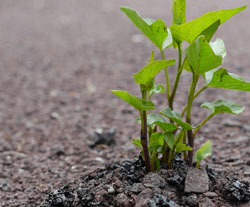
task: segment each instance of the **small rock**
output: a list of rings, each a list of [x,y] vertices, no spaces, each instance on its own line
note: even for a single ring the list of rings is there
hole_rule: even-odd
[[[55,120],[57,120],[61,118],[61,116],[56,112],[52,112],[50,115],[51,118]]]
[[[203,194],[209,198],[213,198],[218,197],[217,193],[213,192],[207,192]]]
[[[148,203],[148,207],[157,207],[161,206],[172,207],[181,207],[173,201],[164,196],[159,194],[155,194],[153,197],[153,198],[150,199]]]
[[[105,160],[104,159],[100,157],[96,157],[95,160],[101,163],[104,163]]]
[[[106,133],[102,128],[99,128],[95,129],[95,134],[87,137],[87,140],[89,147],[93,148],[97,146],[98,145],[110,145],[115,144],[115,134],[116,132],[115,128],[113,128],[109,129]]]
[[[246,176],[250,176],[250,171],[248,172],[244,172],[245,177]]]
[[[222,123],[223,123],[224,126],[229,127],[237,127],[242,128],[243,127],[241,123],[235,120],[229,119],[224,119]]]
[[[158,174],[154,173],[150,172],[152,173],[148,173],[143,179],[143,182],[141,182],[145,185],[144,186],[152,188],[163,187],[167,184],[166,183],[164,179],[160,176]]]
[[[208,198],[203,198],[199,203],[199,207],[216,207],[212,200]]]
[[[246,163],[249,167],[250,165],[250,161],[249,159]]]
[[[222,186],[223,186],[221,190],[222,194],[227,198],[234,201],[242,202],[246,202],[250,201],[250,186],[249,182],[243,181],[241,181],[236,178],[230,177],[228,177],[224,180],[222,180]]]
[[[136,149],[135,145],[130,142],[126,143],[126,144],[122,146],[122,149],[127,152],[131,151],[132,150]]]
[[[120,207],[121,206],[131,207],[132,206],[131,202],[132,203],[129,199],[124,193],[121,193],[117,195],[117,203]]]
[[[143,191],[145,188],[142,183],[134,183],[130,188],[129,190],[135,193],[139,193]]]
[[[30,193],[30,192],[34,191],[35,187],[33,186],[29,186],[31,187],[26,188],[24,192],[26,193]]]
[[[48,197],[45,201],[41,206],[42,207],[57,207],[55,206],[71,207],[73,204],[75,199],[74,190],[69,187],[71,186],[67,185],[57,190],[55,190],[50,193]]]
[[[109,194],[111,194],[115,193],[115,190],[112,186],[108,185],[108,190],[107,190]]]
[[[244,125],[243,128],[245,131],[249,132],[250,130],[250,126],[248,125]]]
[[[135,207],[148,207],[148,203],[153,193],[151,189],[147,188],[145,189],[138,195],[136,199],[136,203]]]
[[[185,192],[188,193],[204,193],[208,191],[209,189],[209,179],[206,171],[202,169],[193,168],[189,168],[189,169],[186,176],[185,183]]]
[[[0,190],[4,191],[6,191],[4,192],[9,191],[10,187],[10,185],[9,185],[7,180],[5,179],[0,179]]]
[[[49,95],[51,96],[49,97],[57,97],[59,93],[57,90],[51,90]]]
[[[226,143],[230,144],[234,144],[238,145],[243,143],[249,140],[250,138],[246,136],[242,136],[238,137],[234,137],[230,139],[227,139]]]
[[[28,121],[26,121],[25,124],[26,129],[32,129],[34,125],[33,124],[32,122]]]
[[[198,206],[197,197],[197,195],[196,194],[192,194],[188,196],[183,196],[182,199],[183,203],[184,203],[189,206],[196,207]]]

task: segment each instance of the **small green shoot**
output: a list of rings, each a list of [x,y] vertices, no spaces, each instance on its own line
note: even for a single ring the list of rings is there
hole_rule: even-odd
[[[211,156],[212,150],[211,146],[211,142],[209,141],[206,142],[206,143],[202,145],[202,147],[198,150],[197,151],[194,156],[194,160],[196,161],[196,168],[199,168],[199,165],[202,160],[210,156]]]

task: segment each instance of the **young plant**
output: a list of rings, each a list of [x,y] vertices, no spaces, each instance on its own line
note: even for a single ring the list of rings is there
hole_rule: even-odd
[[[158,170],[161,166],[171,168],[172,162],[175,158],[176,154],[182,153],[184,158],[190,167],[193,163],[193,157],[194,141],[197,133],[215,114],[224,113],[239,114],[245,109],[241,106],[228,101],[220,100],[202,103],[201,107],[209,109],[212,112],[197,126],[192,126],[192,107],[195,100],[198,95],[208,88],[218,88],[245,91],[250,91],[250,82],[245,81],[242,77],[229,72],[224,68],[220,68],[227,53],[222,39],[216,39],[213,43],[211,40],[219,26],[236,14],[244,10],[246,6],[238,8],[209,12],[193,20],[186,22],[186,0],[173,0],[172,8],[173,18],[172,26],[167,27],[164,21],[160,19],[155,20],[148,18],[143,18],[133,9],[122,7],[121,11],[125,13],[129,18],[153,44],[157,47],[161,55],[162,60],[155,60],[154,51],[147,65],[137,72],[134,76],[134,80],[140,87],[141,97],[137,97],[126,91],[116,90],[111,91],[139,111],[140,117],[137,121],[141,124],[141,135],[140,139],[133,139],[133,143],[140,148],[142,156],[145,162],[147,172]],[[192,77],[189,87],[188,97],[181,113],[174,111],[174,103],[175,97],[183,70],[188,71]],[[175,64],[175,59],[165,59],[165,50],[172,46],[178,51],[178,58],[175,78],[171,85],[168,73],[168,67]],[[152,95],[165,92],[167,108],[160,110],[158,114],[148,112],[155,109],[155,105],[151,100]],[[199,167],[200,161],[211,155],[211,144],[208,140],[195,154],[196,167]],[[155,76],[163,70],[165,77],[165,87],[161,84],[155,84]],[[199,90],[195,89],[202,76],[204,80],[204,85]],[[189,45],[183,49],[182,43],[186,41]]]

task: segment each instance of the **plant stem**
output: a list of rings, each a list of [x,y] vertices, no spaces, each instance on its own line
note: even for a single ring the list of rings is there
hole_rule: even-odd
[[[191,112],[192,104],[194,99],[194,95],[196,86],[199,79],[199,75],[197,75],[193,73],[193,79],[191,84],[189,93],[188,98],[187,110],[186,115],[186,122],[190,124],[191,126]],[[194,136],[192,130],[188,130],[187,132],[188,138],[188,142],[189,146],[193,148],[194,146]],[[188,152],[188,165],[191,166],[192,166],[193,156],[193,150],[189,151]]]
[[[196,168],[200,168],[199,167],[200,162],[198,161],[197,160],[196,167]]]
[[[156,162],[157,152],[153,152],[152,159],[151,168],[152,172],[155,172],[156,170]]]
[[[176,136],[174,145],[172,151],[171,149],[171,154],[169,160],[169,165],[171,169],[172,167],[172,162],[175,157],[175,150],[178,143],[182,140],[182,136],[184,136],[185,132],[185,131],[186,130],[182,129],[177,136]]]
[[[170,101],[169,103],[170,97],[170,85],[168,72],[167,68],[164,69],[166,84],[166,98],[168,102],[169,107],[170,105],[169,106]],[[163,146],[163,159],[162,157],[163,162],[163,166],[166,167],[168,160],[169,149],[168,149],[166,141],[164,139]],[[165,60],[165,56],[164,51],[161,50],[160,52],[161,52],[162,59]]]
[[[202,92],[206,89],[207,89],[208,86],[204,85],[206,86],[204,86],[196,93],[195,94],[193,98],[193,100]],[[181,116],[182,117],[183,117],[187,109],[187,105],[186,104],[182,111]]]
[[[147,113],[145,110],[141,112],[141,144],[143,149],[145,161],[146,168],[147,172],[151,172],[151,168],[150,159],[148,148],[147,131]]]
[[[166,97],[168,101],[169,104],[170,96],[170,85],[168,72],[167,68],[164,69],[166,84]],[[165,60],[165,56],[164,51],[161,50],[160,53],[161,51],[162,60]]]
[[[145,110],[141,111],[140,110],[141,120],[141,144],[143,149],[145,161],[146,168],[147,172],[151,172],[151,168],[150,159],[148,148],[147,131],[147,111]],[[142,98],[143,100],[147,100],[147,91],[145,86],[143,85],[141,85],[141,90]]]
[[[169,107],[170,107],[172,111],[173,109],[173,104],[175,96],[178,86],[181,75],[183,70],[182,59],[182,47],[181,43],[178,43],[178,68],[175,81],[173,89],[169,99]]]
[[[216,113],[211,113],[210,115],[203,120],[200,124],[200,128],[196,128],[193,133],[195,139],[195,137],[198,131],[201,127],[205,125],[206,122],[212,118],[215,114]]]
[[[183,136],[184,136],[183,139],[183,144],[187,145],[186,144],[186,131]],[[187,151],[185,151],[183,152],[184,156],[184,160],[187,161]]]

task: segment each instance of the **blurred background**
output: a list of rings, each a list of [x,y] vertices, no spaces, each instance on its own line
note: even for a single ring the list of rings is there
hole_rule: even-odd
[[[155,19],[162,18],[169,27],[172,23],[171,0],[159,0],[155,1],[145,0],[128,1],[106,0],[70,0],[0,0],[0,206],[37,206],[43,197],[52,189],[83,175],[91,170],[108,162],[123,159],[132,158],[139,153],[130,142],[131,138],[139,137],[139,127],[135,123],[135,119],[138,115],[134,110],[110,93],[109,89],[122,89],[138,94],[139,90],[133,82],[133,74],[145,65],[154,47],[140,32],[120,10],[119,6],[127,6],[137,9],[142,16]],[[214,156],[220,159],[233,155],[238,159],[244,156],[249,156],[250,106],[249,93],[218,90],[208,90],[197,99],[197,106],[206,101],[211,101],[221,98],[232,100],[245,106],[247,111],[239,117],[221,115],[216,121],[209,123],[208,128],[202,133],[197,144],[204,143],[208,138],[214,143]],[[250,40],[250,12],[248,8],[221,26],[215,36],[223,39],[228,53],[223,66],[227,69],[250,80],[250,61],[249,56]],[[193,0],[187,2],[187,21],[197,17],[209,11],[239,7],[247,4],[247,0],[237,1],[233,0],[209,1]],[[116,143],[110,146],[106,145],[90,149],[88,139],[95,134],[95,129],[105,131],[110,130]],[[187,94],[188,74],[184,74],[181,89],[176,98],[176,108],[180,109],[185,102]],[[167,106],[163,97],[156,97],[154,101],[161,109]],[[204,117],[208,112],[194,109],[194,117]],[[176,51],[169,49],[166,53],[168,58],[176,57]],[[232,142],[236,142],[237,138],[241,139],[235,148],[230,147]],[[170,79],[174,77],[174,69],[170,74]],[[242,171],[250,171],[246,166]],[[157,80],[164,82],[160,76]]]

